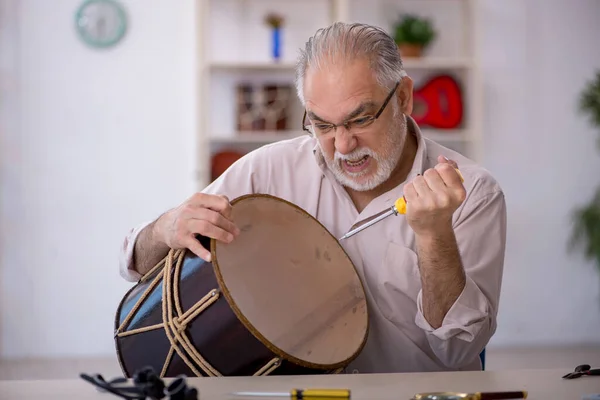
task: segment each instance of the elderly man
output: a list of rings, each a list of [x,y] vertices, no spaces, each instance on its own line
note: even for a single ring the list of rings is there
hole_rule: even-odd
[[[346,371],[360,373],[482,369],[479,355],[495,332],[506,240],[506,209],[502,189],[488,172],[463,156],[424,137],[412,117],[412,80],[405,74],[395,41],[382,30],[368,25],[337,23],[317,32],[306,44],[297,64],[297,91],[306,111],[304,122],[305,136],[268,145],[247,154],[204,190],[150,222],[131,231],[122,250],[120,268],[123,278],[134,281],[165,257],[169,249],[186,248],[205,260],[210,260],[210,254],[194,236],[198,234],[226,242],[234,241],[240,230],[231,219],[229,200],[248,193],[266,193],[283,198],[304,208],[337,237],[390,206],[399,196],[406,195],[406,216],[389,218],[341,242],[355,265],[365,285],[371,321],[369,337],[364,349]]]

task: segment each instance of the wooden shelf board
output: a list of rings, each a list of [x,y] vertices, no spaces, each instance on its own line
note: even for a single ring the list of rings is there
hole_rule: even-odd
[[[262,71],[267,70],[286,70],[293,71],[295,67],[295,64],[291,62],[266,62],[222,61],[212,62],[208,63],[208,67],[215,71],[233,71],[256,70]]]
[[[445,130],[425,128],[421,128],[422,134],[426,137],[437,142],[444,143],[468,142],[471,141],[471,138],[468,131],[465,129],[453,129]]]
[[[281,132],[242,132],[225,135],[213,136],[209,138],[210,143],[215,144],[264,144],[298,137],[308,134],[303,131],[283,131]],[[425,136],[435,141],[444,142],[467,142],[471,140],[466,130],[462,129],[444,130],[440,130],[424,128],[422,132]]]
[[[220,61],[208,62],[208,66],[211,70],[218,71],[238,71],[259,70],[257,71],[271,70],[294,71],[295,67],[294,62],[285,61],[281,62],[268,62]],[[404,67],[408,69],[444,69],[471,68],[475,63],[469,58],[453,57],[449,58],[439,57],[429,57],[425,56],[421,58],[403,58]]]
[[[413,58],[407,57],[403,58],[403,64],[405,69],[443,69],[470,68],[474,65],[474,61],[467,57],[431,57],[426,56],[419,58]]]
[[[214,144],[228,144],[232,143],[247,144],[264,144],[284,140],[291,139],[308,134],[303,131],[282,131],[280,132],[242,132],[225,135],[213,136],[209,138],[209,141]]]

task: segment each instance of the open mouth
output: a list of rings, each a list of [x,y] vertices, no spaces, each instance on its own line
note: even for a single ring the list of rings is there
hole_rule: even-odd
[[[365,156],[357,160],[353,161],[348,160],[344,160],[343,163],[346,169],[350,171],[355,172],[360,170],[366,167],[370,157],[366,154]]]
[[[365,163],[367,160],[369,156],[367,155],[364,156],[364,157],[360,159],[355,161],[345,160],[346,164],[352,167],[356,167],[361,165]]]

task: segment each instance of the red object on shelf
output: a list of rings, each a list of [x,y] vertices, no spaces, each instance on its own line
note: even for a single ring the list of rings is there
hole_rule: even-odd
[[[236,161],[241,158],[244,154],[240,152],[233,150],[226,150],[215,153],[212,157],[211,179],[214,180],[216,179],[223,173]]]
[[[446,75],[438,75],[428,81],[413,93],[413,111],[411,115],[418,125],[442,129],[451,129],[456,128],[461,124],[463,115],[463,102],[461,90],[457,82],[453,77]]]

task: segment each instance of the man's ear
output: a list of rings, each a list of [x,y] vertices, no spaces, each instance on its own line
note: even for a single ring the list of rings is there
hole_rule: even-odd
[[[404,76],[398,88],[397,93],[398,102],[400,106],[400,110],[403,114],[408,115],[412,114],[413,106],[413,80],[408,76]]]

